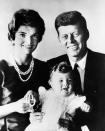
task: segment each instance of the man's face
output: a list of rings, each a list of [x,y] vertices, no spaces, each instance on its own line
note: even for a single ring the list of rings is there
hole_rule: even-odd
[[[58,28],[59,35],[59,39],[60,41],[65,47],[67,51],[67,54],[72,58],[80,59],[81,58],[84,53],[85,55],[86,49],[86,41],[84,37],[84,33],[79,24],[75,24],[77,25],[73,25],[61,26]]]
[[[54,72],[51,79],[50,83],[56,94],[57,93],[59,95],[63,96],[67,96],[71,94],[72,92],[72,81],[70,73],[66,73]]]
[[[15,40],[11,41],[14,43],[14,50],[18,53],[22,55],[22,54],[29,55],[27,54],[32,54],[32,52],[36,49],[38,42],[38,36],[37,29],[34,27],[26,26],[22,25],[24,26],[20,26],[15,35]]]

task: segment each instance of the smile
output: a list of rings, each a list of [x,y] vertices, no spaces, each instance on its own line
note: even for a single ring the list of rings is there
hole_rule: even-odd
[[[30,50],[31,48],[32,50],[33,46],[26,46],[26,48]]]
[[[68,88],[64,88],[61,90],[68,91]]]
[[[76,44],[72,44],[68,46],[67,45],[67,50],[69,48],[73,49],[73,50],[78,48],[78,45]]]

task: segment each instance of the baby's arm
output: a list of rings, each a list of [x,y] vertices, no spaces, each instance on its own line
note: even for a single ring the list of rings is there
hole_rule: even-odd
[[[86,97],[84,96],[75,95],[71,98],[73,99],[70,99],[69,103],[68,106],[69,104],[68,109],[68,113],[72,116],[74,116],[77,109],[79,108],[84,112],[89,112],[90,110],[90,106],[87,102],[86,104]]]
[[[47,92],[45,88],[46,87],[40,86],[38,90],[39,94],[39,98],[41,103],[44,103],[46,96]]]
[[[80,109],[81,107],[81,110],[85,112],[89,112],[90,110],[90,105],[85,102],[81,105]]]
[[[70,98],[69,105],[68,103],[69,107],[68,105],[68,111],[71,115],[74,114],[75,114],[76,109],[80,108],[84,102],[85,102],[86,98],[85,96],[80,96],[76,95],[78,96],[74,95],[72,96],[74,97]]]

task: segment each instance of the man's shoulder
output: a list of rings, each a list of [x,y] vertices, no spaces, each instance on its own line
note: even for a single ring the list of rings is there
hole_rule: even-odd
[[[46,62],[42,60],[35,58],[34,57],[34,61],[35,67],[41,68],[39,67],[42,67],[47,66]]]
[[[105,62],[105,54],[103,53],[93,51],[89,49],[88,52],[88,57],[94,61],[98,61],[96,60],[100,61]]]
[[[67,54],[63,54],[65,55],[61,55],[54,58],[52,58],[48,60],[47,59],[47,64],[52,66],[59,63],[63,61],[67,61],[68,57],[67,58]]]
[[[95,76],[98,76],[100,73],[101,77],[104,72],[105,74],[105,54],[93,51],[89,50],[88,52],[86,66],[87,69],[92,71],[92,74],[94,74],[98,73],[99,74]]]
[[[34,62],[39,64],[40,62],[42,64],[46,62],[36,58],[33,58]]]

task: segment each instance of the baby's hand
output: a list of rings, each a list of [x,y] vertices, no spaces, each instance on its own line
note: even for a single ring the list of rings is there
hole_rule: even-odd
[[[33,112],[35,113],[30,113],[30,119],[29,117],[30,123],[37,122],[41,122],[42,119],[44,114],[41,112]]]
[[[87,112],[91,111],[90,110],[90,105],[84,102],[81,106],[82,107],[80,107],[82,111]]]
[[[86,97],[84,96],[74,96],[74,97],[71,102],[69,106],[69,113],[71,114],[75,113],[75,110],[80,107],[81,107],[81,106],[84,102],[86,99]]]
[[[39,98],[42,105],[43,104],[46,98],[47,90],[44,88],[46,87],[40,86],[38,90],[39,94]]]

